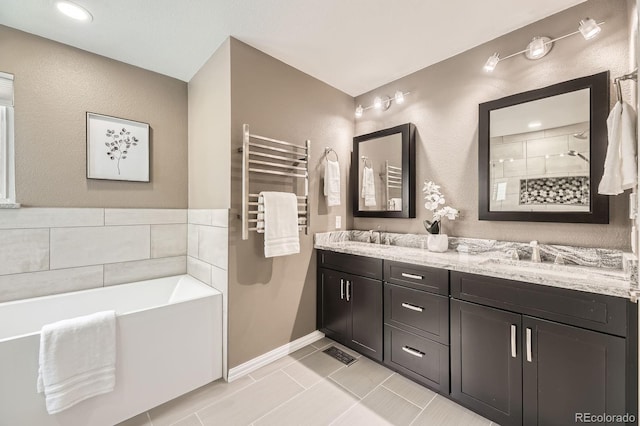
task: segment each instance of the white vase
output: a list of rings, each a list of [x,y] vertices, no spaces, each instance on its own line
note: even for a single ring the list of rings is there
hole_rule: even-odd
[[[429,251],[436,252],[446,252],[448,249],[448,236],[445,234],[430,234],[427,238],[427,246]]]

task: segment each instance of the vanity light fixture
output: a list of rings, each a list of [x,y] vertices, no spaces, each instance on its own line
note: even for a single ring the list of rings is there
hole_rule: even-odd
[[[386,96],[376,96],[372,105],[364,107],[362,105],[358,105],[355,110],[355,118],[361,118],[365,110],[372,109],[376,109],[385,111],[389,109],[394,100],[396,104],[401,104],[405,102],[405,97],[411,93],[409,92],[403,92],[398,90],[395,93],[393,98]]]
[[[485,72],[493,72],[498,63],[501,61],[523,54],[529,59],[534,60],[542,58],[551,50],[553,43],[576,34],[581,34],[585,40],[591,40],[600,33],[603,22],[598,23],[594,20],[590,18],[586,18],[580,21],[577,31],[552,39],[548,37],[540,36],[534,37],[524,50],[512,54],[501,58],[498,53],[495,53],[488,58],[483,68]]]
[[[93,18],[91,14],[88,10],[81,6],[75,3],[69,1],[63,0],[65,1],[57,1],[56,6],[59,11],[65,15],[75,20],[87,22],[91,22]]]

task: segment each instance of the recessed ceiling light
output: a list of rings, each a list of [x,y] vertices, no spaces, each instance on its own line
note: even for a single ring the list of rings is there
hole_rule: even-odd
[[[533,121],[528,124],[529,129],[530,128],[537,128],[541,126],[543,124],[539,121]]]
[[[73,19],[80,21],[91,22],[93,18],[90,12],[83,7],[69,1],[59,1],[55,3],[57,8],[61,13]]]

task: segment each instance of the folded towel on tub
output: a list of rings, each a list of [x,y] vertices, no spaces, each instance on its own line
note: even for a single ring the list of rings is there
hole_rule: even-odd
[[[88,398],[110,392],[115,388],[116,340],[115,311],[105,311],[61,321],[43,326],[40,337],[39,366],[37,392],[45,394],[47,413],[54,414],[62,411]]]

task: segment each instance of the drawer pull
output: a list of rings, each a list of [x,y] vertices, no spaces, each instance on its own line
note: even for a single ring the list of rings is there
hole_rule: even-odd
[[[516,336],[517,330],[516,325],[512,324],[511,327],[511,355],[514,359],[515,358],[517,357],[516,344]]]
[[[401,275],[402,277],[414,279],[418,280],[422,280],[423,278],[423,276],[407,273],[402,272]]]
[[[408,303],[402,303],[401,306],[408,309],[419,312],[423,312],[424,308]]]
[[[526,359],[528,362],[532,362],[532,332],[531,328],[526,328]]]
[[[425,355],[423,352],[419,351],[408,346],[404,346],[403,345],[402,350],[414,356],[421,358]]]

